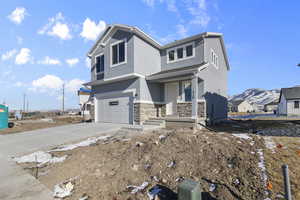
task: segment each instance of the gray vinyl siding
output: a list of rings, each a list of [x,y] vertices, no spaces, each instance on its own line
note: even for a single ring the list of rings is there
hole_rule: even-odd
[[[204,61],[204,46],[203,39],[199,39],[194,41],[195,49],[195,56],[191,58],[185,59],[183,60],[170,63],[167,63],[168,56],[167,55],[167,51],[174,48],[179,47],[183,45],[188,44],[190,44],[190,42],[185,43],[185,44],[181,44],[177,46],[171,47],[167,49],[161,51],[161,60],[162,70],[168,70],[173,69],[190,66],[200,64]]]
[[[120,92],[120,96],[124,90],[136,89],[137,96],[136,99],[139,100],[140,94],[140,83],[139,79],[129,79],[131,80],[118,81],[120,82],[106,84],[104,85],[93,86],[92,89],[92,90],[94,94],[102,94],[100,95],[107,93],[107,94],[112,93],[116,93]]]
[[[214,119],[222,119],[227,117],[227,78],[228,78],[227,74],[228,70],[226,64],[224,54],[221,45],[220,38],[205,38],[205,43],[204,47],[205,51],[205,62],[209,63],[209,66],[205,69],[201,71],[199,75],[202,80],[204,80],[204,89],[203,96],[207,103],[206,108],[208,117]],[[212,48],[217,55],[218,59],[219,65],[218,69],[211,63],[210,54]]]
[[[139,37],[135,35],[133,38],[134,38],[134,72],[143,75],[148,75],[159,72],[161,71],[161,67],[160,52],[159,50],[143,40]]]
[[[145,101],[162,102],[164,101],[164,84],[158,83],[153,83],[147,82],[144,78],[140,78],[140,100]]]
[[[110,78],[127,74],[133,73],[134,71],[134,57],[133,48],[134,50],[133,34],[122,30],[117,30],[112,36],[106,43],[105,47],[103,49],[101,46],[97,47],[95,51],[92,56],[91,61],[92,68],[91,71],[91,77],[92,81],[96,80],[95,67],[95,57],[103,52],[105,57],[104,72],[104,78]],[[111,44],[121,40],[125,40],[127,43],[125,47],[126,47],[126,57],[127,63],[123,64],[117,66],[111,67]]]

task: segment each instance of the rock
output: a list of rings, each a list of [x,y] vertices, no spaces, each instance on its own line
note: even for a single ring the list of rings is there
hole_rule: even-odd
[[[166,184],[167,182],[167,180],[163,178],[161,181],[162,183]]]
[[[132,170],[137,171],[138,171],[139,167],[139,166],[135,164],[132,166]]]
[[[167,166],[168,168],[172,168],[175,167],[176,164],[175,161],[171,161]]]
[[[136,147],[140,147],[144,145],[144,143],[140,142],[136,142]]]

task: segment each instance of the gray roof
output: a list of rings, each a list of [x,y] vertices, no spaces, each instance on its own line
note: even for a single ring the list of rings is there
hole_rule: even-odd
[[[300,99],[300,87],[294,87],[290,88],[282,88],[281,90],[280,97],[281,99],[282,94],[287,100],[294,99]]]
[[[145,40],[155,47],[161,50],[165,49],[182,44],[192,41],[198,38],[218,37],[219,38],[221,42],[221,46],[225,56],[225,61],[228,69],[230,69],[229,63],[225,46],[222,33],[210,32],[206,32],[188,37],[180,40],[177,40],[168,44],[164,45],[162,45],[150,36],[137,27],[136,26],[132,26],[121,24],[115,24],[111,25],[108,25],[106,29],[98,38],[96,42],[90,50],[87,55],[89,58],[91,55],[97,47],[99,45],[101,45],[106,36],[110,34],[116,29],[126,29],[131,31]]]

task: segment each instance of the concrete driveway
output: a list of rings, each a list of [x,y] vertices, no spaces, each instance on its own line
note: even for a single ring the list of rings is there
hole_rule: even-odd
[[[115,131],[122,127],[122,124],[100,123],[88,123],[84,124],[77,124],[57,127],[37,130],[26,132],[0,136],[0,200],[7,200],[17,199],[28,200],[52,200],[52,192],[33,177],[26,172],[11,159],[14,156],[18,156],[33,152],[38,150],[45,149],[59,145],[76,141],[89,137],[103,134]]]

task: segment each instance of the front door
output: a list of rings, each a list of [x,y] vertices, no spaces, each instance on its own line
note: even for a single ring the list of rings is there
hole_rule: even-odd
[[[177,111],[177,99],[179,91],[179,86],[178,82],[174,82],[170,83],[166,83],[165,86],[165,91],[166,109],[166,115],[176,115]]]

